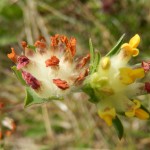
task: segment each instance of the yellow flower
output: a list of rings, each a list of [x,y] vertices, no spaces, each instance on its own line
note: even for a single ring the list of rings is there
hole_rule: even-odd
[[[109,109],[105,109],[104,111],[98,111],[98,114],[100,117],[101,118],[106,122],[108,126],[111,126],[112,124],[112,120],[116,117],[116,113],[115,108],[107,108]]]
[[[130,111],[125,112],[125,115],[128,117],[134,117],[134,116],[140,119],[145,120],[149,118],[149,114],[144,110],[140,108],[141,106],[141,104],[139,100],[134,100],[133,103],[134,101],[134,105],[132,106]]]
[[[134,57],[138,55],[139,54],[139,50],[137,48],[140,42],[140,37],[137,33],[135,36],[130,39],[129,43],[124,43],[121,47],[121,49],[123,49],[125,57],[126,56],[134,56]]]
[[[133,70],[130,68],[125,67],[123,68],[118,69],[120,70],[120,79],[122,83],[128,85],[132,83],[137,79],[139,78],[143,78],[145,76],[144,69],[142,68],[133,69]]]

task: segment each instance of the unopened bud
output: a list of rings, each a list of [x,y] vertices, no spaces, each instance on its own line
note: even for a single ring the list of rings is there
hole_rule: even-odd
[[[111,63],[109,57],[104,57],[101,61],[101,67],[104,69],[109,69]]]

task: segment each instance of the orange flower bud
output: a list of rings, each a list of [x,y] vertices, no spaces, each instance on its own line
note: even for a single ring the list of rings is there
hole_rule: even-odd
[[[52,56],[51,58],[45,61],[46,67],[51,66],[58,66],[59,64],[59,60],[56,56]]]
[[[58,79],[53,79],[53,83],[59,88],[63,90],[65,90],[69,88],[69,87],[68,83],[64,80]]]
[[[11,59],[15,64],[17,61],[17,56],[15,52],[14,48],[11,48],[12,52],[9,54],[7,54],[8,58]]]

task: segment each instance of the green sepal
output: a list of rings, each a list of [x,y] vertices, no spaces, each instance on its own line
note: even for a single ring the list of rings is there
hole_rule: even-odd
[[[93,64],[95,56],[93,55],[95,54],[93,46],[92,41],[93,40],[89,39],[90,52],[90,64]]]
[[[124,129],[122,124],[119,118],[116,116],[116,118],[112,120],[114,128],[115,128],[119,138],[121,141],[121,137],[122,138],[124,133]]]
[[[34,104],[39,104],[53,100],[63,100],[63,98],[61,97],[54,96],[47,98],[40,98],[34,91],[34,90],[29,87],[26,87],[26,96],[25,100],[24,107],[26,107],[30,106]]]
[[[84,85],[82,89],[85,93],[87,93],[90,97],[89,101],[93,103],[98,103],[99,101],[99,100],[95,94],[94,89],[89,85],[91,84],[88,83],[84,84]]]
[[[97,52],[95,53],[95,57],[92,67],[91,74],[97,71],[98,65],[100,60],[100,56],[101,57],[99,52]]]
[[[93,72],[97,71],[97,68],[100,60],[100,56],[101,56],[99,52],[95,52],[94,47],[93,49],[93,45],[91,39],[89,39],[90,53],[90,74],[95,73]]]
[[[93,46],[91,39],[89,39],[89,43],[90,51],[90,66],[89,71],[90,69],[89,74],[91,74],[92,73],[94,60],[95,55],[94,57],[95,54]]]
[[[118,53],[122,44],[124,36],[126,35],[124,33],[117,42],[115,46],[105,55],[108,56],[112,56]]]
[[[26,85],[26,82],[23,80],[21,71],[16,68],[18,67],[14,66],[12,67],[11,68],[15,74],[18,80],[24,85]]]
[[[36,47],[32,45],[28,45],[27,48],[33,50],[35,53],[36,51]]]

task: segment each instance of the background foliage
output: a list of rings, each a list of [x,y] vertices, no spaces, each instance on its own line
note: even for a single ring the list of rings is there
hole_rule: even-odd
[[[108,128],[103,121],[98,118],[95,106],[87,101],[85,95],[74,94],[73,96],[61,102],[52,102],[42,106],[36,106],[29,108],[23,109],[23,100],[25,96],[24,89],[12,73],[9,67],[14,64],[7,58],[6,54],[10,51],[10,47],[14,47],[18,53],[21,53],[20,41],[24,40],[31,44],[41,35],[45,36],[49,40],[49,36],[56,33],[65,34],[69,36],[73,36],[77,38],[77,54],[83,54],[89,51],[88,41],[91,37],[94,47],[98,50],[100,50],[102,54],[106,54],[111,49],[115,43],[123,33],[126,33],[126,40],[133,36],[136,33],[140,34],[142,40],[140,46],[141,56],[133,60],[139,62],[144,59],[149,59],[150,51],[150,8],[149,0],[81,0],[8,0],[0,0],[0,79],[1,83],[0,90],[0,101],[5,103],[6,107],[1,114],[2,117],[7,116],[14,118],[17,124],[17,130],[13,135],[5,140],[5,149],[22,150],[30,149],[31,150],[37,150],[62,149],[60,150],[72,149],[76,150],[81,149],[85,150],[88,149],[122,149],[143,149],[147,150],[150,146],[150,122],[143,122],[132,118],[128,124],[124,118],[125,130],[125,138],[120,141],[118,139],[113,128]],[[148,100],[147,101],[146,105],[148,105],[150,111],[150,103],[149,96],[141,97]]]

